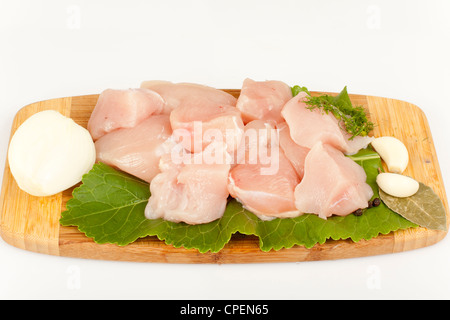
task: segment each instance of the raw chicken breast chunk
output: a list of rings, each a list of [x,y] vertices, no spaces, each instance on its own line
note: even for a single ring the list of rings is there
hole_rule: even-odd
[[[286,102],[292,98],[292,92],[290,87],[284,82],[274,80],[260,81],[256,81],[248,78],[244,80],[240,95],[237,101],[236,107],[241,111],[244,122],[245,123],[255,120],[271,120],[277,123],[284,121],[281,115],[281,111]]]
[[[373,191],[370,186],[366,183],[366,174],[363,168],[346,156],[340,151],[329,145],[318,142],[310,151],[306,157],[305,164],[305,173],[303,179],[295,189],[295,204],[298,210],[304,213],[313,213],[324,219],[333,215],[345,216],[353,212],[358,209],[367,207],[369,201],[373,195]]]
[[[170,137],[172,132],[168,115],[153,115],[132,128],[125,128],[116,130],[105,135],[95,142],[97,156],[97,160],[135,176],[145,181],[150,182],[160,172],[159,167],[159,163],[161,156],[168,151],[163,148],[166,141]]]
[[[171,154],[166,154],[161,157],[160,166],[161,172],[152,181],[150,185],[151,196],[145,210],[145,216],[149,219],[162,219],[174,222],[184,222],[188,224],[199,224],[211,222],[222,217],[225,211],[229,194],[227,184],[230,165],[221,161],[209,162],[210,153],[225,153],[225,146],[214,143],[206,148],[202,153],[190,154],[181,163]]]
[[[374,138],[367,136],[365,137],[357,136],[350,140],[351,135],[345,131],[341,129],[341,125],[336,118],[331,112],[327,114],[318,109],[309,110],[305,102],[307,94],[303,91],[290,100],[283,108],[281,113],[290,129],[290,134],[294,142],[306,148],[312,148],[318,142],[326,143],[331,145],[349,155],[357,153],[361,149],[365,148]]]
[[[247,124],[243,141],[239,149],[244,151],[244,155],[238,156],[239,162],[230,171],[228,188],[230,195],[238,200],[245,208],[264,220],[268,220],[277,217],[294,217],[300,215],[295,206],[294,190],[300,180],[295,170],[279,146],[278,141],[278,136],[270,133],[276,132],[275,128],[268,123],[260,120],[256,120]]]
[[[210,103],[222,105],[236,106],[237,99],[230,94],[218,89],[200,84],[190,83],[173,83],[168,81],[156,80],[146,81],[141,83],[141,88],[145,88],[153,90],[161,95],[165,102],[163,113],[169,114],[172,111],[180,106],[187,104],[190,105],[200,104],[204,105],[206,100]]]
[[[131,128],[135,126],[152,115],[161,113],[165,102],[159,94],[149,89],[128,89],[124,90],[108,89],[102,92],[92,113],[88,122],[87,128],[91,134],[94,141],[108,133],[121,128]]]
[[[171,112],[170,117],[171,126],[174,132],[174,136],[183,146],[183,147],[191,152],[200,152],[209,144],[213,141],[226,143],[227,147],[227,151],[231,153],[237,149],[243,135],[244,127],[239,110],[233,106],[219,104],[205,100],[194,104],[186,103],[183,104]]]
[[[304,175],[304,165],[306,157],[310,149],[297,144],[291,139],[289,128],[285,122],[280,123],[276,126],[279,130],[279,143],[281,148],[286,156],[289,160],[296,171],[300,179],[302,179]]]

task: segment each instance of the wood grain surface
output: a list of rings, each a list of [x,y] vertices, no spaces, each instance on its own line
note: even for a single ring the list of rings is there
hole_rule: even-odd
[[[184,263],[245,263],[282,262],[341,259],[399,252],[425,247],[433,244],[444,238],[448,232],[416,228],[402,230],[379,236],[369,241],[362,240],[356,243],[350,240],[330,240],[321,245],[317,245],[310,249],[299,246],[277,251],[263,252],[259,249],[258,238],[252,236],[234,235],[229,243],[218,253],[200,253],[194,249],[175,248],[153,237],[142,238],[133,243],[123,247],[111,244],[97,244],[74,227],[64,227],[59,224],[60,213],[65,210],[66,202],[71,198],[72,188],[51,197],[37,197],[31,196],[20,190],[11,174],[6,159],[0,202],[1,207],[0,224],[0,234],[7,243],[19,248],[36,252],[60,256],[94,259],[147,262]],[[442,200],[446,209],[448,222],[450,221],[448,204],[439,165],[428,122],[423,112],[416,106],[405,101],[362,95],[350,95],[352,102],[365,107],[372,121],[377,124],[373,132],[374,136],[388,135],[397,137],[404,142],[410,152],[410,162],[405,173],[432,187]],[[79,124],[85,127],[98,98],[96,94],[91,95],[61,98],[34,103],[22,108],[17,114],[12,124],[11,137],[19,126],[31,115],[42,110],[54,109],[72,118]],[[240,90],[225,90],[237,97]]]

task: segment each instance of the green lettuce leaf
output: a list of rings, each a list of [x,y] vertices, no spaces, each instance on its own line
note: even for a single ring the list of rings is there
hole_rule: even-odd
[[[302,87],[298,85],[294,85],[296,86],[291,87],[291,91],[293,96],[295,96],[299,94],[301,92],[305,92],[309,95],[311,95],[309,91],[306,87]]]
[[[169,222],[161,219],[149,220],[144,217],[144,210],[150,195],[148,184],[125,173],[116,170],[102,163],[97,163],[90,172],[83,177],[82,185],[73,191],[73,198],[67,202],[67,210],[62,213],[60,223],[65,226],[76,226],[89,237],[93,238],[96,243],[112,243],[123,246],[133,242],[137,239],[148,236],[156,236],[162,241],[175,247],[194,248],[201,252],[219,252],[229,241],[234,233],[258,236],[262,251],[276,250],[300,245],[310,248],[319,243],[323,243],[328,239],[350,239],[356,242],[362,239],[368,240],[380,234],[386,234],[392,231],[416,226],[388,208],[382,203],[377,207],[366,209],[361,217],[351,214],[345,217],[332,217],[324,220],[315,215],[307,214],[294,218],[263,221],[247,210],[236,200],[230,199],[222,218],[206,224],[196,225]],[[375,179],[381,164],[380,156],[369,147],[350,157],[363,167],[367,174],[367,182],[374,191],[374,198],[379,196]]]

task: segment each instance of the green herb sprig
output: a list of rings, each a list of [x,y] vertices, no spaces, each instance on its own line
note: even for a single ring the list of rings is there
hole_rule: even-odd
[[[307,108],[311,110],[318,109],[327,114],[330,112],[336,117],[339,122],[341,129],[346,131],[351,135],[350,140],[357,136],[367,136],[370,131],[374,129],[374,124],[370,121],[368,119],[364,109],[362,106],[353,106],[348,94],[346,86],[337,96],[324,95],[316,96],[312,96],[306,87],[295,86],[291,88],[294,96],[301,92],[306,92],[308,95],[306,103],[308,106]]]

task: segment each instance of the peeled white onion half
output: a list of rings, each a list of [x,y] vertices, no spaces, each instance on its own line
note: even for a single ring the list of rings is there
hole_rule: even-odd
[[[11,139],[8,154],[8,160],[11,172],[15,179],[20,189],[34,196],[47,196],[56,194],[65,190],[80,182],[83,175],[89,171],[94,165],[96,158],[95,146],[90,134],[86,129],[77,124],[71,119],[53,110],[47,110],[35,114],[28,118],[16,131]]]

